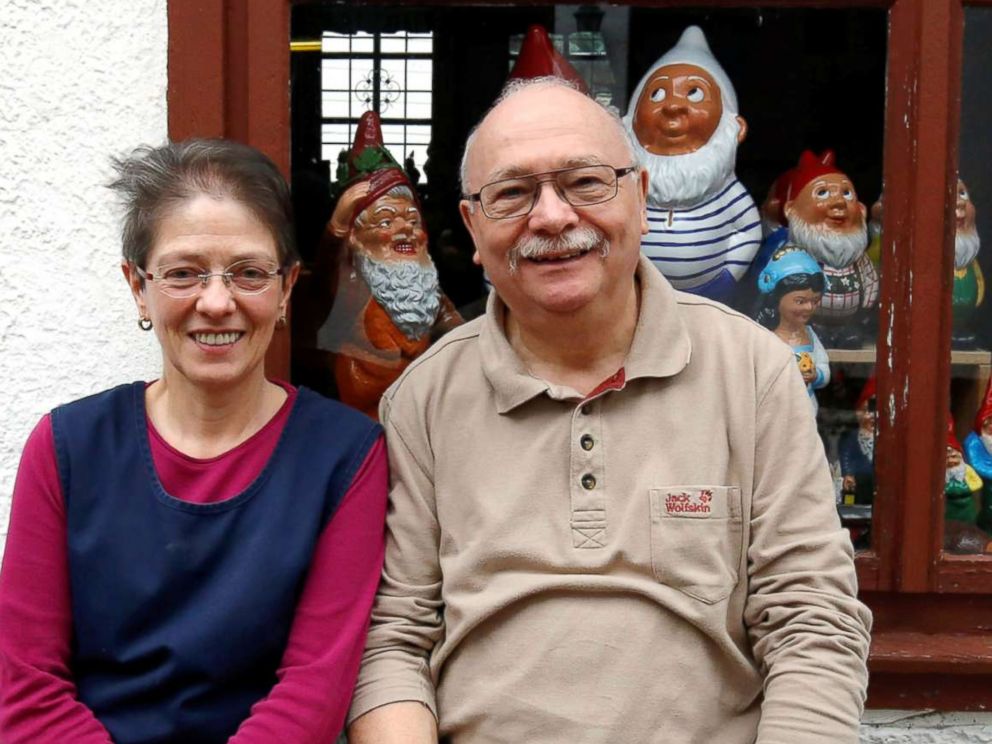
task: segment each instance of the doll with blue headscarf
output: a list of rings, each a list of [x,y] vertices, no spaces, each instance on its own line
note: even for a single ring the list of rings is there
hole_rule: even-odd
[[[815,413],[819,408],[814,391],[828,385],[830,378],[829,359],[823,346],[810,324],[810,320],[818,307],[824,290],[825,277],[818,263],[805,251],[789,246],[776,251],[758,276],[758,287],[762,301],[756,319],[770,329],[793,349]]]

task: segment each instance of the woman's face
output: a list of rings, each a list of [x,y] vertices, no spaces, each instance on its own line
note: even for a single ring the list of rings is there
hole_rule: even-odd
[[[213,277],[191,297],[169,297],[155,280],[142,283],[133,266],[123,264],[140,314],[149,316],[163,350],[164,378],[178,375],[199,387],[227,387],[264,374],[264,357],[278,319],[285,313],[299,266],[294,266],[285,277],[276,276],[265,291],[252,295],[240,294],[219,276]],[[261,268],[276,268],[280,265],[275,240],[263,224],[241,203],[229,197],[215,197],[201,194],[186,200],[161,219],[144,268],[153,278],[162,275],[164,269],[192,274],[223,271],[236,262],[249,261]]]
[[[779,314],[783,323],[790,325],[807,325],[820,303],[822,293],[809,289],[791,291],[783,295],[779,302]]]

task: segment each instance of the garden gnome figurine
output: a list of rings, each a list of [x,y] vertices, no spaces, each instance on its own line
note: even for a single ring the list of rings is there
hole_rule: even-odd
[[[508,77],[508,81],[548,76],[559,77],[572,83],[583,93],[589,93],[587,84],[580,74],[554,46],[546,30],[542,25],[534,24],[529,27],[525,35],[516,61]]]
[[[761,219],[752,197],[734,175],[736,151],[748,132],[745,120],[740,116],[735,91],[730,79],[711,52],[701,28],[688,26],[675,46],[658,59],[640,81],[631,98],[624,121],[641,165],[650,173],[647,214],[650,231],[642,238],[642,251],[676,288],[729,303],[761,242]]]
[[[767,264],[758,279],[758,288],[764,299],[762,311],[757,319],[792,348],[808,392],[814,413],[819,409],[814,391],[827,385],[830,380],[829,357],[809,322],[820,302],[824,286],[824,275],[818,263],[805,252],[795,248],[788,247],[779,250]]]
[[[855,405],[855,412],[858,423],[857,429],[846,432],[839,442],[839,452],[842,480],[842,493],[845,504],[869,504],[873,503],[875,483],[873,462],[876,425],[876,382],[874,377],[870,377],[866,382]]]
[[[820,307],[814,319],[817,332],[828,347],[853,348],[861,346],[865,339],[862,328],[867,312],[875,308],[878,300],[879,283],[877,271],[865,252],[867,246],[866,207],[858,201],[852,182],[834,164],[832,157],[817,157],[810,151],[804,151],[793,173],[784,210],[788,225],[788,243],[806,251],[821,264],[827,282]]]
[[[985,286],[983,273],[977,260],[980,244],[976,226],[975,209],[964,181],[958,180],[957,184],[955,217],[956,217],[955,251],[952,298],[953,325],[952,330],[952,346],[959,349],[972,349],[978,344],[970,322],[976,310],[983,302]]]
[[[992,379],[990,379],[985,392],[984,398],[974,420],[973,427],[964,440],[964,453],[966,461],[976,472],[983,482],[981,501],[977,524],[985,530],[992,533]]]
[[[953,520],[970,524],[976,524],[979,511],[979,500],[983,482],[974,469],[963,460],[962,447],[953,430],[953,421],[949,416],[947,427],[947,443],[945,487],[945,520]]]
[[[347,159],[346,179],[341,185],[342,192],[327,228],[342,244],[338,286],[332,311],[318,333],[319,347],[336,353],[334,374],[340,400],[377,419],[378,402],[385,390],[415,358],[426,350],[435,335],[461,323],[461,318],[439,288],[437,272],[427,250],[427,237],[422,221],[419,204],[406,173],[383,146],[380,122],[376,112],[366,112],[359,121],[353,147]]]

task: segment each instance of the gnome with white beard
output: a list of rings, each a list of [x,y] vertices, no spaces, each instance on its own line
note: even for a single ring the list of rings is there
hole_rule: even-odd
[[[659,58],[637,85],[623,121],[630,135],[640,164],[651,174],[647,208],[649,231],[642,239],[641,250],[676,288],[728,303],[734,297],[737,283],[747,270],[759,246],[762,234],[761,221],[755,202],[735,175],[736,150],[747,134],[746,121],[739,115],[735,89],[726,73],[711,52],[701,28],[688,26],[675,46]]]
[[[975,334],[971,327],[971,320],[976,310],[983,303],[985,286],[983,274],[977,260],[980,244],[976,226],[976,215],[975,208],[965,184],[959,178],[957,185],[955,215],[956,219],[955,252],[952,297],[953,324],[952,329],[952,346],[959,349],[973,349],[977,344]]]
[[[859,202],[851,180],[834,165],[832,152],[818,158],[810,151],[804,151],[792,175],[783,212],[788,224],[788,243],[806,251],[823,266],[826,283],[820,306],[814,318],[814,328],[827,348],[858,348],[866,341],[865,326],[878,302],[879,275],[867,254],[866,206]]]
[[[341,244],[337,289],[331,314],[317,333],[319,347],[336,353],[334,371],[339,399],[375,419],[382,394],[413,360],[427,349],[433,337],[463,322],[460,316],[440,289],[437,272],[427,249],[427,238],[418,201],[408,177],[383,145],[380,120],[376,112],[366,112],[360,119],[351,152],[339,171],[342,192],[327,229]]]

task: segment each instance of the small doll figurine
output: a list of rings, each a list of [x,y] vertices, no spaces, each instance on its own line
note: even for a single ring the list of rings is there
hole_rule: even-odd
[[[820,302],[824,286],[824,275],[818,263],[804,251],[792,248],[782,248],[774,254],[758,278],[758,288],[763,298],[762,308],[758,314],[758,321],[770,329],[793,349],[815,413],[818,407],[814,390],[826,386],[830,379],[829,358],[809,322]]]
[[[855,405],[855,413],[858,423],[858,428],[847,432],[841,438],[839,445],[843,500],[845,504],[869,504],[873,502],[875,485],[873,464],[876,422],[876,382],[874,377],[870,377],[866,382]]]
[[[953,276],[952,299],[953,324],[952,331],[952,347],[960,349],[971,349],[976,347],[977,341],[975,334],[971,327],[971,320],[984,298],[984,277],[977,259],[980,246],[980,241],[976,226],[976,210],[966,186],[959,178],[957,184],[955,216],[956,220],[954,272]]]

